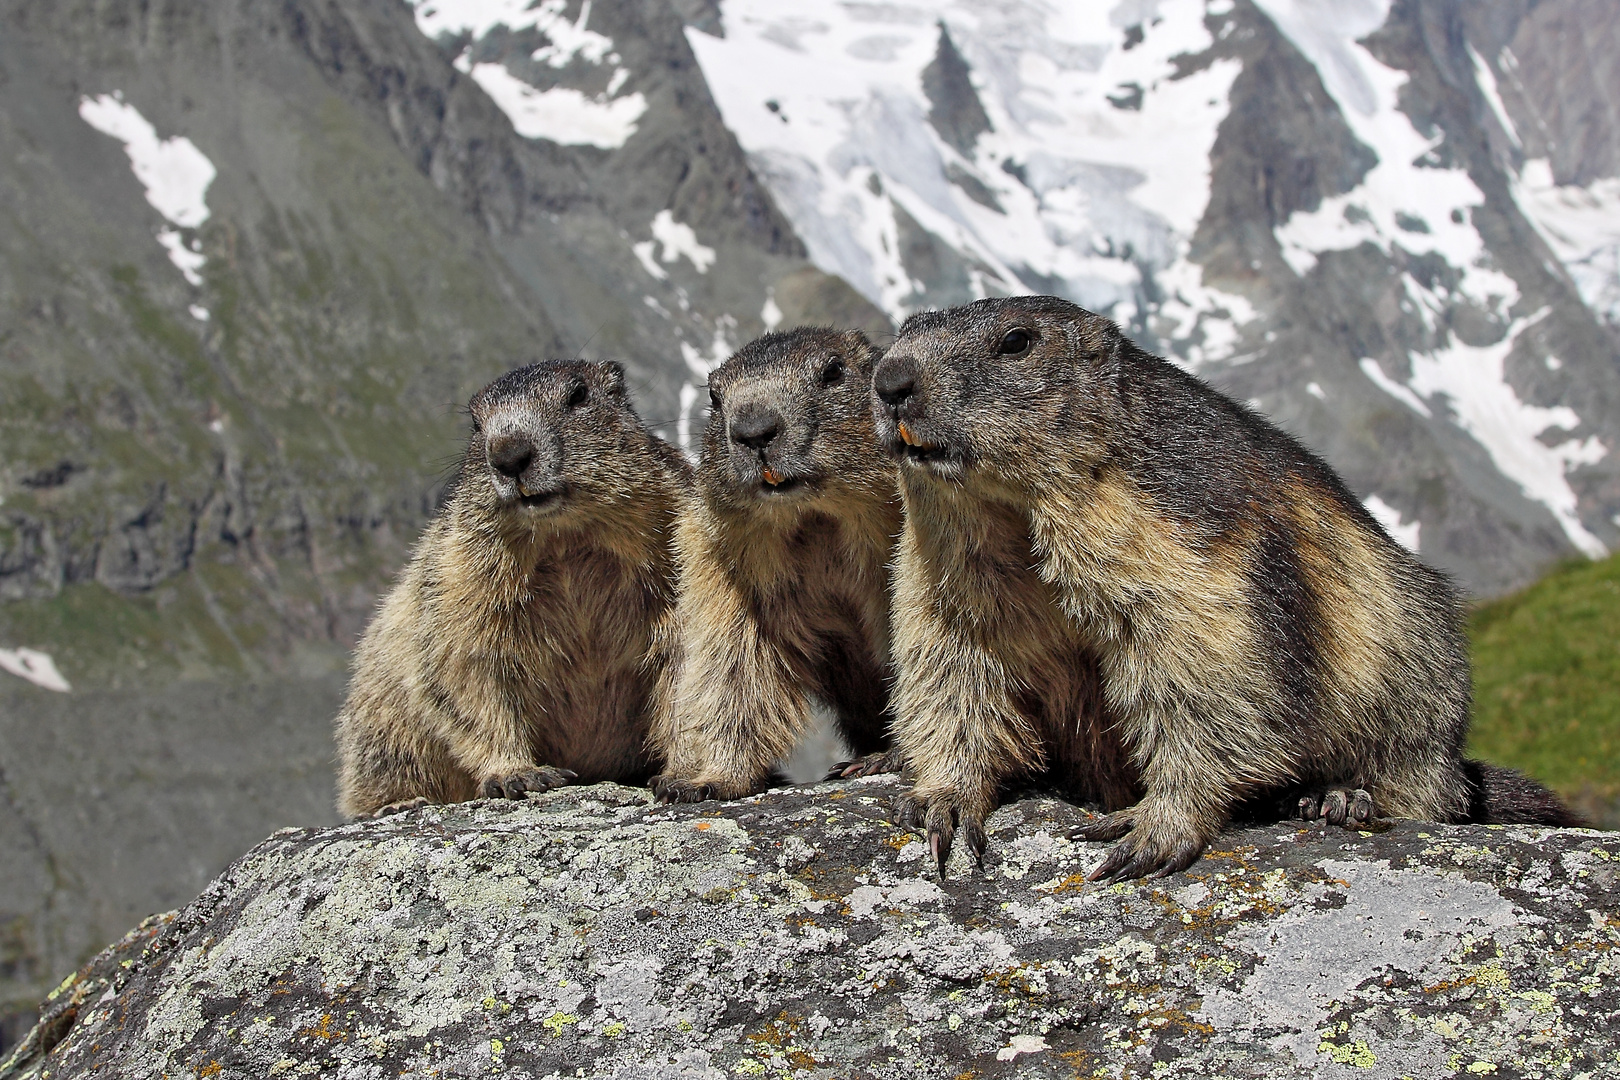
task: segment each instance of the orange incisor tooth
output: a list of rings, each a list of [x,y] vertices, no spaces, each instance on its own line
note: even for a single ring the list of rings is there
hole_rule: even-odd
[[[763,477],[767,483],[773,486],[779,485],[784,478],[772,468],[766,467],[763,473]]]
[[[903,441],[908,445],[917,446],[918,442],[902,421],[897,424],[899,433]]]

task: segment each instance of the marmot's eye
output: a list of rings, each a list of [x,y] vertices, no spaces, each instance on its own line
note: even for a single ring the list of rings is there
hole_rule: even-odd
[[[1033,335],[1027,330],[1020,328],[1016,328],[1007,332],[1000,341],[997,352],[1003,355],[1015,355],[1023,353],[1028,350],[1033,341]]]
[[[712,410],[717,411],[721,410],[721,398],[717,389],[711,386],[708,391]]]
[[[824,368],[820,375],[820,381],[823,386],[834,385],[843,379],[845,372],[845,367],[842,361],[835,359]]]
[[[583,383],[576,383],[569,395],[565,404],[566,409],[572,410],[582,406],[589,398],[589,387]]]

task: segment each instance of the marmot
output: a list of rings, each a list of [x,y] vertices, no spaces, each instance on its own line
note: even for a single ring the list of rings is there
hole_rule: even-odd
[[[1001,780],[1073,752],[1056,744],[1059,728],[1095,756],[1080,785],[1115,812],[1085,831],[1086,839],[1121,839],[1092,876],[1095,880],[1174,872],[1194,862],[1241,802],[1284,803],[1303,816],[1357,824],[1376,816],[1579,824],[1553,795],[1520,775],[1463,759],[1472,690],[1461,603],[1449,581],[1394,543],[1327,465],[1269,422],[1176,367],[1135,347],[1112,322],[1052,296],[987,300],[908,318],[874,374],[872,403],[882,443],[900,460],[906,519],[895,566],[896,738],[916,776],[901,816],[925,830],[942,865],[957,828],[977,856]],[[1094,671],[1101,697],[1087,699]]]
[[[830,706],[845,744],[861,758],[834,771],[842,775],[893,770],[897,763],[888,755],[889,604],[887,568],[900,527],[901,507],[893,462],[872,452],[876,437],[867,393],[878,352],[860,331],[807,328],[765,335],[746,345],[709,375],[710,407],[695,490],[676,526],[682,580],[676,614],[679,659],[670,665],[652,742],[668,764],[652,786],[667,801],[738,798],[762,788],[775,761],[787,754],[811,725],[810,698]]]
[[[643,783],[653,768],[645,742],[657,672],[655,633],[672,608],[676,589],[671,526],[691,471],[680,452],[648,432],[628,402],[623,371],[617,364],[573,360],[538,363],[504,375],[471,399],[472,434],[443,509],[419,541],[403,576],[384,601],[357,648],[348,698],[335,723],[340,762],[338,807],[350,817],[482,796],[516,798],[578,779]]]

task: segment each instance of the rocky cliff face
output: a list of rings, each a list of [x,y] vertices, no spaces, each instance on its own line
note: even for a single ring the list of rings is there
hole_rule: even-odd
[[[940,881],[924,845],[885,819],[896,780],[778,790],[737,804],[649,807],[646,793],[607,785],[562,790],[523,804],[466,804],[334,829],[284,831],[246,855],[185,909],[148,921],[61,986],[0,1076],[63,1077],[91,1074],[247,1077],[270,1075],[608,1077],[1300,1076],[1598,1075],[1620,1060],[1620,980],[1616,980],[1620,845],[1604,834],[1524,828],[1451,828],[1404,822],[1377,834],[1276,825],[1231,833],[1185,874],[1104,888],[1082,881],[1103,850],[1070,839],[1085,813],[1045,797],[1017,800],[990,817],[987,862],[975,873],[958,857]]]

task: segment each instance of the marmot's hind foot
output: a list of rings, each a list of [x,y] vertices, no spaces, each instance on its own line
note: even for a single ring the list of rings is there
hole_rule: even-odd
[[[1331,825],[1354,827],[1370,823],[1376,817],[1376,809],[1370,793],[1363,789],[1330,788],[1322,791],[1312,792],[1301,797],[1298,802],[1298,816],[1305,821],[1325,820]]]
[[[432,800],[421,796],[391,802],[380,807],[370,815],[374,818],[381,818],[400,814],[431,804]]]
[[[540,793],[569,784],[579,777],[572,770],[543,766],[524,770],[505,776],[494,776],[484,779],[481,785],[481,796],[490,799],[503,798],[517,800],[525,798],[528,793]]]
[[[905,762],[902,754],[897,748],[882,752],[869,754],[849,760],[839,762],[832,766],[825,778],[827,780],[846,779],[888,773],[902,772]]]

